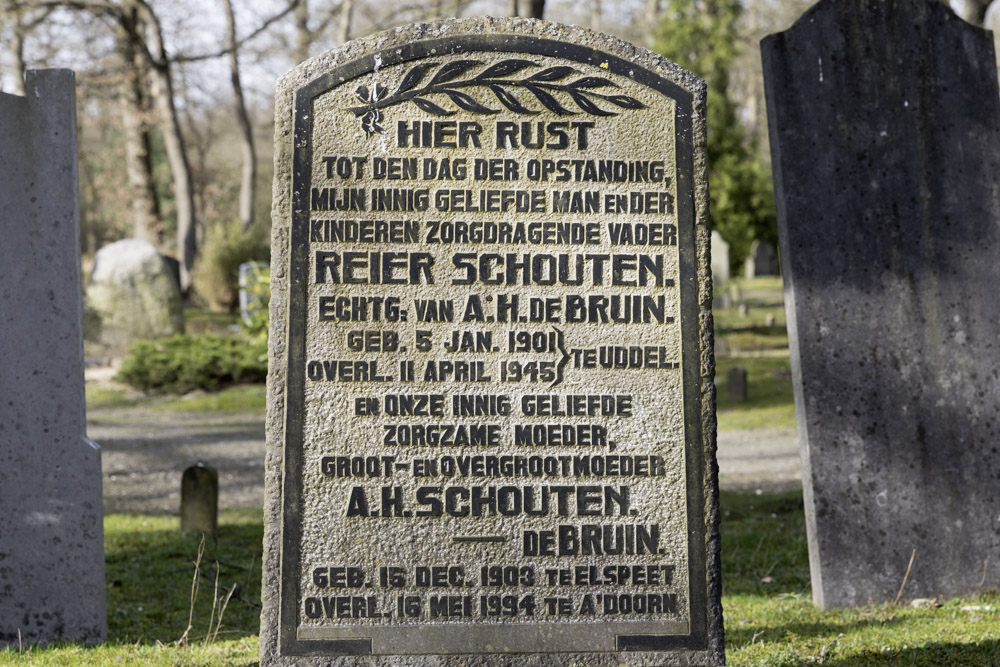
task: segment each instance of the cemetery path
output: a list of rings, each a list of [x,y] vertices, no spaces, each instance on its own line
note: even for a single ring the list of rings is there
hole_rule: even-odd
[[[104,513],[136,512],[140,513],[179,514],[181,476],[184,469],[200,461],[216,469],[219,475],[219,508],[263,508],[265,441],[263,414],[223,414],[160,412],[138,407],[88,410],[88,436],[102,447]]]
[[[233,414],[186,413],[155,411],[140,407],[94,409],[88,412],[88,436],[102,446],[104,509],[106,513],[128,513],[179,514],[181,474],[185,468],[200,461],[217,469],[220,483],[220,509],[263,507],[264,416],[255,413]],[[794,429],[761,429],[749,431],[724,431],[719,434],[719,455],[721,487],[730,490],[773,492],[799,488],[801,476],[796,435]]]
[[[718,458],[720,470],[720,487],[725,490],[748,491],[770,493],[801,489],[801,467],[796,429],[784,428],[765,429],[722,431],[718,434]]]

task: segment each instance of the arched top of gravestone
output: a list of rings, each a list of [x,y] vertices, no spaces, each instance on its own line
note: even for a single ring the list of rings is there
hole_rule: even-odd
[[[992,42],[991,31],[964,21],[947,4],[938,0],[890,0],[875,2],[868,0],[821,0],[805,11],[787,30],[766,36],[760,43],[765,52],[771,49],[785,50],[794,42],[796,50],[807,46],[812,50],[840,51],[860,36],[873,45],[904,44],[911,41],[911,35],[920,37],[914,43],[917,47],[902,53],[894,50],[890,55],[883,47],[865,50],[865,56],[877,63],[881,62],[883,54],[893,56],[887,59],[899,67],[903,58],[914,57],[920,60],[935,58],[940,45],[951,43],[964,52],[971,63],[985,64],[996,69],[993,61],[986,62],[978,56],[983,45]]]
[[[678,103],[679,138],[687,150],[704,135],[703,114],[706,86],[703,80],[657,54],[591,30],[532,19],[477,17],[408,25],[356,40],[301,63],[278,81],[276,109],[296,110],[294,114],[278,111],[276,135],[294,136],[297,115],[300,134],[309,130],[312,102],[333,90],[342,98],[333,103],[357,118],[357,128],[376,140],[392,122],[416,115],[444,120],[455,114],[489,117],[497,113],[523,117],[524,121],[550,119],[577,121],[647,111],[643,117],[628,125],[635,132],[656,131],[655,98],[634,94],[635,82]],[[280,208],[290,193],[275,191],[275,204]],[[277,155],[276,165],[291,164],[291,155]],[[695,149],[694,174],[705,170]],[[293,143],[301,148],[308,142],[303,138]]]
[[[704,98],[705,84],[701,79],[665,58],[614,37],[583,28],[532,19],[483,17],[473,17],[407,25],[355,40],[301,63],[278,81],[278,99],[305,88],[312,96],[348,82],[352,78],[420,58],[482,52],[513,52],[554,56],[601,68],[606,73],[629,77],[675,98],[689,98],[694,105]],[[505,69],[492,72],[490,79],[521,80],[538,75],[541,67],[509,65]],[[420,72],[406,71],[414,77],[406,82],[412,87],[402,91],[404,96],[445,75],[430,66]],[[448,81],[454,81],[482,74],[481,68],[471,67],[449,71]],[[569,113],[588,113],[589,107],[585,97],[582,106],[574,100],[563,105]],[[514,110],[518,105],[508,104],[502,93],[490,100],[493,108]],[[630,107],[627,103],[617,104],[599,104],[603,111],[619,112]],[[571,73],[541,81],[566,85],[574,80]],[[396,97],[400,90],[387,85],[386,96]],[[427,105],[421,109],[435,114]],[[473,107],[462,107],[466,111],[474,111]],[[368,103],[374,90],[369,90]]]

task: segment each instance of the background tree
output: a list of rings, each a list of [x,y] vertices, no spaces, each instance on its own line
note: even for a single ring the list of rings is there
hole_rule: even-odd
[[[708,85],[708,142],[707,149],[710,189],[710,204],[713,225],[731,245],[731,262],[735,268],[743,262],[754,238],[777,243],[775,206],[769,165],[750,147],[745,126],[741,121],[741,109],[730,94],[731,73],[738,59],[741,42],[737,27],[743,8],[739,0],[665,0],[654,50],[705,79]]]

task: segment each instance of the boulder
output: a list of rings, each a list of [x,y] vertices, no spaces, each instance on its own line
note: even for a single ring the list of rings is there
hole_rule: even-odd
[[[85,339],[106,355],[117,356],[124,354],[131,342],[167,337],[184,332],[184,323],[181,293],[176,279],[166,258],[159,254],[153,245],[140,239],[126,239],[103,247],[96,254],[94,266],[85,294]]]

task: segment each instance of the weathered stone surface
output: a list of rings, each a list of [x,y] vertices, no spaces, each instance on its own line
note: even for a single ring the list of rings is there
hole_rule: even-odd
[[[773,246],[770,243],[758,240],[754,240],[751,245],[750,251],[744,266],[744,278],[750,279],[761,276],[779,275],[779,270],[778,259]]]
[[[704,151],[704,83],[651,53],[597,33],[540,21],[479,18],[409,26],[356,41],[300,65],[280,82],[277,97],[265,534],[261,665],[709,665],[723,662],[718,560],[711,291]],[[673,567],[669,584],[612,584],[601,575],[573,586],[559,577],[615,566]],[[576,474],[572,456],[645,458],[664,466],[654,476]],[[564,551],[577,551],[570,534],[609,534],[608,548],[655,525],[657,545],[623,546],[622,554],[603,554],[603,541],[587,540],[589,553],[538,555],[561,530]],[[555,222],[585,233],[583,238],[490,239],[501,227]],[[579,298],[609,299],[611,295],[640,297],[630,323],[604,321],[598,310],[573,306]],[[532,435],[606,429],[607,437],[585,444],[516,442],[519,423]],[[562,416],[570,396],[624,396],[633,407]],[[568,470],[493,470],[501,456],[566,458]],[[584,177],[585,160],[622,160],[623,176]],[[384,238],[344,221],[413,220]],[[594,368],[601,345],[621,351],[619,369]],[[614,613],[604,600],[664,607],[659,611]],[[634,192],[644,213],[611,212],[604,196],[631,209]],[[463,444],[462,431],[488,428],[484,444]],[[627,507],[588,499],[614,492],[628,495]],[[346,596],[358,609],[338,618],[334,598]],[[375,191],[389,188],[398,196],[379,212]],[[554,193],[569,192],[569,210],[555,212]],[[634,238],[612,238],[609,223],[625,226]],[[550,270],[560,257],[570,263],[562,278]],[[329,577],[350,577],[355,586],[331,587]],[[446,580],[421,586],[419,576],[443,574]],[[587,208],[586,192],[598,193],[596,208]],[[481,405],[466,415],[455,401]],[[502,128],[517,144],[496,141]],[[632,369],[627,345],[639,349]],[[562,510],[551,493],[566,493]],[[488,498],[473,510],[473,493]]]
[[[762,42],[797,415],[800,433],[814,601],[825,608],[894,600],[915,551],[903,598],[951,596],[1000,586],[1000,418],[999,306],[995,298],[1000,250],[1000,212],[993,175],[1000,173],[1000,103],[990,35],[961,21],[943,4],[926,0],[871,2],[822,0],[791,28]]]
[[[712,231],[711,238],[711,266],[712,272],[713,284],[717,289],[729,281],[731,275],[730,266],[730,244],[726,242],[718,231]]]
[[[182,476],[180,517],[181,517],[181,531],[212,533],[217,529],[218,515],[219,477],[216,469],[199,462],[199,463],[186,469]]]
[[[113,355],[124,353],[130,343],[139,340],[163,338],[183,332],[184,324],[181,294],[175,275],[166,259],[147,241],[136,239],[126,239],[104,246],[96,253],[94,268],[86,290],[85,307],[87,311],[87,340],[99,346],[101,350]]]
[[[75,77],[70,70],[27,71],[25,98],[0,93],[0,319],[0,496],[0,648],[59,640],[97,642],[106,637],[105,595],[100,448],[86,437],[84,392],[76,132]]]

